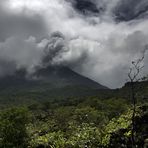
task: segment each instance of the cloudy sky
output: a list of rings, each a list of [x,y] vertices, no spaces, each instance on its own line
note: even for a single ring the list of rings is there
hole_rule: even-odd
[[[114,88],[122,86],[126,81],[130,63],[140,57],[142,52],[148,44],[148,0],[0,0],[0,76],[4,76],[8,74],[12,74],[17,70],[25,67],[28,72],[33,72],[36,66],[41,66],[43,62],[46,57],[46,64],[59,65],[67,66],[77,72],[109,87]],[[145,56],[143,73],[148,74],[148,53],[146,52]]]

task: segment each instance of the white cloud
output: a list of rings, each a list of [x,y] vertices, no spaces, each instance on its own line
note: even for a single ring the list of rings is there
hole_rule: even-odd
[[[127,72],[129,67],[132,60],[137,58],[140,52],[148,42],[148,29],[147,31],[148,22],[146,19],[132,20],[134,21],[126,22],[116,23],[113,18],[112,10],[117,4],[120,0],[111,0],[113,1],[104,0],[100,2],[107,6],[105,13],[102,14],[102,16],[90,16],[84,17],[74,10],[70,3],[68,3],[63,0],[31,0],[33,1],[25,0],[9,0],[9,5],[6,6],[12,12],[18,13],[22,13],[26,15],[32,15],[37,14],[41,16],[45,20],[49,35],[53,32],[58,31],[62,33],[65,37],[63,41],[64,45],[64,51],[63,49],[52,59],[54,63],[60,63],[65,64],[71,67],[78,72],[83,74],[101,83],[110,87],[117,87],[123,85],[127,77]],[[0,49],[3,56],[0,56],[0,58],[5,57],[11,61],[15,61],[17,66],[24,66],[28,69],[33,66],[38,64],[44,54],[43,53],[43,47],[41,49],[34,39],[29,39],[25,41],[20,45],[18,45],[18,41],[15,41],[15,39],[7,39],[5,42],[0,44]],[[14,48],[9,47],[13,44]],[[48,40],[51,42],[52,38]],[[147,62],[147,56],[145,62]]]
[[[14,63],[12,64],[16,66],[14,68],[13,66],[13,71],[20,68],[26,68],[30,73],[33,69],[33,68],[41,63],[41,58],[43,55],[43,49],[44,43],[41,43],[37,44],[35,38],[31,37],[26,40],[18,37],[9,37],[5,42],[1,42],[0,45],[0,64],[6,63],[8,62],[10,63]],[[8,66],[4,68],[6,69],[7,68],[9,72],[9,68],[12,68],[10,64],[10,67],[8,64]],[[1,75],[3,74],[1,71]]]

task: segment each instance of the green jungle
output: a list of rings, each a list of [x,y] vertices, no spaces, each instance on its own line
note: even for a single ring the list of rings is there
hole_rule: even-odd
[[[50,90],[46,90],[44,85],[44,91],[39,89],[28,92],[25,91],[27,88],[20,89],[24,91],[18,91],[13,88],[6,89],[0,92],[0,132],[0,147],[3,148],[133,148],[132,143],[132,121],[133,107],[131,99],[131,92],[130,83],[126,83],[122,88],[113,90],[108,89],[104,90],[90,89],[88,88],[68,87],[62,89]],[[135,114],[135,131],[134,133],[136,148],[147,148],[148,144],[148,81],[135,82],[136,105]]]

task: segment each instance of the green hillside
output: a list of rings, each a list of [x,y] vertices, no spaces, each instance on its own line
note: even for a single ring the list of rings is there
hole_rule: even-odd
[[[84,85],[68,85],[62,82],[65,86],[55,87],[46,79],[37,81],[22,79],[22,77],[13,78],[13,83],[12,82],[12,78],[6,83],[1,83],[0,98],[0,147],[5,148],[78,148],[133,148],[132,143],[132,122],[133,110],[131,98],[131,90],[130,83],[126,83],[122,88],[112,90],[102,87],[104,89],[96,88],[96,84],[89,80],[88,80],[91,84],[93,83],[95,87],[88,87],[85,82]],[[148,127],[148,81],[134,83],[137,102],[135,116],[135,145],[139,148],[143,148],[147,146],[148,133],[147,135]],[[15,85],[8,85],[10,82]]]
[[[127,147],[132,148],[131,134],[132,126],[132,112],[133,114],[130,98],[126,99],[124,97],[126,96],[117,97],[120,93],[118,92],[125,92],[125,87],[120,90],[108,91],[100,92],[98,96],[76,97],[67,98],[63,99],[57,99],[40,101],[41,98],[38,100],[21,99],[11,100],[11,104],[9,99],[6,105],[0,113],[0,147],[11,148],[11,147],[26,148],[85,148],[83,147],[92,148],[118,148]],[[139,101],[136,108],[136,114],[135,118],[136,128],[136,144],[139,148],[143,148],[146,143],[148,136],[147,132],[148,128],[148,102],[146,98],[141,101],[139,97]],[[15,107],[12,107],[12,103],[14,100]],[[13,137],[19,137],[17,138],[11,138]],[[16,104],[19,105],[17,108]]]

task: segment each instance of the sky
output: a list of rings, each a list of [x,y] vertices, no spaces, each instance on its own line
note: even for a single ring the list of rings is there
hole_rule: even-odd
[[[71,0],[0,0],[0,76],[11,75],[17,70],[24,68],[26,69],[28,73],[33,73],[38,66],[57,65],[66,66],[77,72],[98,82],[111,88],[122,87],[128,78],[127,74],[133,60],[136,60],[141,57],[148,44],[148,0]],[[147,75],[148,71],[148,54],[146,51],[143,63],[144,67],[141,75]]]

